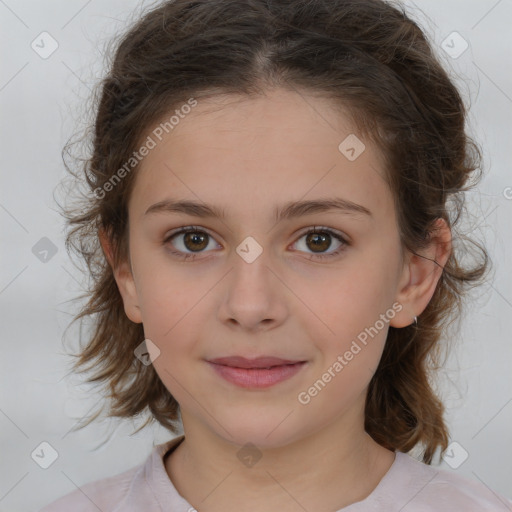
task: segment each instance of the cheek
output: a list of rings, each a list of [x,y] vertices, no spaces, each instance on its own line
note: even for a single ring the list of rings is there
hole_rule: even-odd
[[[307,385],[315,394],[315,389],[324,390],[322,403],[329,403],[334,399],[339,406],[346,406],[366,389],[379,364],[385,344],[390,323],[380,319],[365,323],[361,318],[347,317],[340,320],[336,326],[336,336],[317,341],[317,348],[322,352],[322,356],[311,380]]]
[[[209,292],[215,284],[214,276],[203,279],[194,279],[190,272],[183,271],[179,265],[160,265],[156,263],[138,267],[138,295],[145,336],[154,342],[161,352],[160,362],[167,361],[166,365],[172,365],[174,370],[179,370],[174,361],[191,356],[198,340],[200,327],[204,324],[204,317],[208,314],[206,308],[211,307]]]
[[[292,300],[296,303],[298,298],[303,300],[298,307],[306,310],[304,317],[310,323],[314,321],[317,325],[317,330],[322,329],[328,338],[330,333],[334,338],[355,336],[361,330],[373,324],[391,306],[393,298],[391,293],[392,289],[387,265],[381,263],[375,257],[368,265],[361,256],[352,260],[345,265],[341,265],[337,268],[332,267],[316,273],[313,279],[306,279],[302,276],[296,278],[293,288],[296,297]]]
[[[214,276],[201,279],[194,278],[194,274],[182,265],[172,263],[160,254],[156,255],[145,255],[141,253],[133,258],[133,266],[136,279],[137,296],[145,329],[151,330],[154,336],[161,337],[167,334],[182,319],[186,318],[189,324],[193,317],[198,315],[197,306],[205,296],[214,284]]]
[[[144,328],[146,337],[150,339],[158,348],[158,357],[152,359],[152,363],[158,375],[168,390],[179,402],[191,399],[185,392],[191,389],[190,383],[195,381],[196,376],[190,370],[192,361],[199,360],[199,354],[196,358],[195,352],[198,347],[199,335],[192,329],[197,328],[198,322],[189,315],[184,318],[172,315],[163,315],[153,314]],[[194,396],[202,391],[194,387]]]
[[[304,314],[296,313],[308,338],[316,345],[320,358],[319,371],[325,371],[331,367],[331,373],[336,373],[338,383],[346,379],[367,383],[378,366],[386,340],[390,321],[394,318],[393,299],[391,292],[389,273],[385,262],[374,257],[371,265],[365,259],[365,255],[361,256],[336,269],[332,268],[327,273],[318,273],[308,286],[298,286],[294,289],[299,296],[303,296],[308,307]],[[304,309],[302,302],[297,308]]]

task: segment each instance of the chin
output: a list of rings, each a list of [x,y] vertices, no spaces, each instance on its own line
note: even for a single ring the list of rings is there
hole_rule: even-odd
[[[239,447],[243,447],[249,443],[262,450],[269,449],[279,448],[288,444],[293,441],[295,437],[300,437],[297,432],[296,435],[283,425],[289,420],[283,421],[287,413],[275,418],[271,416],[264,418],[260,417],[255,420],[247,415],[247,419],[229,422],[225,417],[222,424],[231,435],[221,428],[216,427],[217,434],[226,440],[226,441]]]

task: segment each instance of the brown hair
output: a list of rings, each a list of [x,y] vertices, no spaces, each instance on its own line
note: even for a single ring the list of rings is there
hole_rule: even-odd
[[[387,179],[394,198],[403,250],[418,251],[429,243],[436,218],[444,218],[453,231],[464,205],[464,193],[481,178],[481,151],[465,131],[466,109],[459,93],[435,55],[424,33],[406,14],[404,7],[376,0],[177,0],[165,2],[144,14],[118,41],[114,57],[96,92],[90,154],[76,174],[66,165],[78,182],[87,182],[88,192],[82,204],[64,212],[71,229],[65,243],[86,261],[91,280],[87,303],[73,320],[94,317],[92,334],[78,355],[73,370],[82,372],[96,369],[87,382],[103,382],[109,385],[110,416],[129,418],[149,410],[150,414],[143,427],[155,420],[175,434],[180,426],[179,405],[161,381],[152,365],[145,366],[134,355],[134,350],[144,339],[143,326],[128,320],[114,276],[99,243],[98,229],[104,229],[112,243],[115,262],[129,261],[127,207],[137,167],[105,193],[97,193],[130,158],[154,123],[189,99],[218,94],[256,95],[274,86],[324,95],[348,111],[355,126],[377,144],[385,158]],[[444,407],[432,388],[429,377],[439,365],[441,337],[452,322],[461,316],[464,294],[483,279],[490,264],[486,248],[462,235],[452,238],[453,249],[431,300],[414,325],[399,329],[390,327],[383,355],[367,392],[364,427],[377,442],[389,449],[407,452],[417,445],[424,447],[423,462],[430,464],[436,450],[448,447],[448,432],[443,417]],[[463,238],[478,247],[483,258],[472,267],[463,267],[458,260],[467,247],[456,245]],[[467,185],[475,170],[480,171],[473,185]],[[69,140],[62,154],[70,151]]]

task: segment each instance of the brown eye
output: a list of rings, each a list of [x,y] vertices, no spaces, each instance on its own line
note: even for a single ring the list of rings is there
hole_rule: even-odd
[[[203,232],[188,232],[184,234],[183,242],[186,248],[192,251],[200,251],[204,249],[208,244],[207,238],[209,235]]]
[[[299,240],[305,239],[305,242],[301,245],[305,246],[304,252],[312,251],[311,259],[323,259],[338,256],[349,244],[341,235],[327,228],[316,228],[308,231],[301,236]],[[338,245],[335,251],[329,253],[323,254],[326,251],[331,248],[333,238],[337,241]]]
[[[193,259],[198,255],[202,253],[207,253],[210,243],[214,244],[210,249],[215,248],[214,238],[209,233],[195,226],[187,226],[168,236],[164,241],[164,245],[168,246],[168,250],[174,255],[184,260]],[[331,258],[337,256],[351,244],[345,238],[338,233],[328,228],[315,228],[304,233],[295,244],[300,244],[301,239],[305,239],[304,247],[298,250],[311,254],[311,259],[322,259]],[[327,252],[332,246],[334,240],[338,244],[334,251]]]
[[[178,250],[169,249],[170,252],[185,259],[191,258],[195,258],[195,253],[199,254],[206,251],[207,247],[213,242],[213,238],[206,232],[193,226],[190,226],[173,233],[164,240],[164,245],[170,245]],[[214,248],[215,244],[214,243],[212,248]]]
[[[306,240],[306,244],[312,244],[307,246],[310,247],[316,252],[322,252],[327,250],[331,245],[330,235],[326,235],[321,233],[312,232],[307,235]]]

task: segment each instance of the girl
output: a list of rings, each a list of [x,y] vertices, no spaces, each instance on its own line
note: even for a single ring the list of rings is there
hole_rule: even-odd
[[[92,154],[84,171],[90,194],[81,210],[68,210],[68,245],[83,255],[95,280],[89,302],[76,319],[95,314],[95,330],[76,363],[77,370],[87,363],[98,367],[94,379],[109,384],[112,416],[132,417],[149,408],[151,417],[179,436],[156,447],[145,463],[116,476],[90,483],[45,507],[42,511],[271,511],[360,512],[367,511],[512,510],[511,503],[482,484],[430,466],[435,455],[447,451],[449,438],[441,403],[429,384],[443,334],[460,312],[465,286],[482,281],[488,268],[486,249],[476,267],[464,268],[452,235],[470,176],[479,168],[479,149],[465,133],[465,109],[459,93],[439,63],[422,31],[401,9],[381,0],[174,0],[150,11],[121,39],[97,104]],[[407,453],[420,448],[422,463]]]

